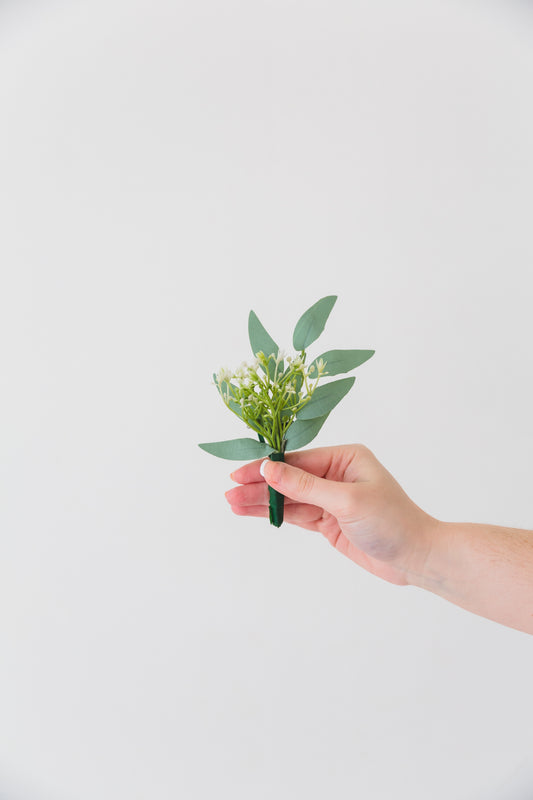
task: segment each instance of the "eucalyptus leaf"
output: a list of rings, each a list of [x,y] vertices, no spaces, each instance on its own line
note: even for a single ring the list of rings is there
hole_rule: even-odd
[[[286,435],[286,450],[294,450],[302,448],[311,442],[316,436],[330,414],[325,414],[322,416],[311,419],[305,419],[297,420],[291,424]]]
[[[327,414],[335,407],[351,388],[355,381],[355,377],[350,377],[328,383],[322,386],[317,387],[308,403],[297,413],[297,420],[302,420],[313,419]]]
[[[304,350],[319,337],[324,329],[326,322],[337,299],[337,296],[326,296],[318,301],[303,314],[296,325],[293,336],[293,342],[294,348],[298,351]]]
[[[237,415],[242,419],[243,418],[241,406],[235,401],[230,399],[228,405],[229,408]]]
[[[220,385],[215,374],[213,374],[213,378],[216,386],[220,394],[226,397],[228,391],[228,387],[232,388],[236,391],[237,387],[230,383],[223,381]],[[240,405],[234,400],[230,398],[228,404],[229,408],[240,417],[242,418],[242,409]]]
[[[325,372],[326,376],[332,376],[347,372],[359,366],[372,357],[375,352],[374,350],[332,350],[324,353],[315,359],[312,364],[317,371],[317,362],[321,359],[326,363]],[[315,370],[314,374],[317,374]]]
[[[207,452],[218,457],[231,460],[248,460],[261,458],[266,456],[275,451],[275,448],[251,438],[242,438],[230,440],[207,443],[202,443],[197,446]]]
[[[279,351],[279,347],[268,333],[253,310],[249,312],[248,329],[250,342],[253,354],[256,355],[262,351],[266,357],[272,354],[277,356]],[[275,367],[275,363],[271,360],[268,365],[269,378],[274,379]],[[283,363],[280,364],[280,372],[283,372]]]
[[[232,388],[233,392],[237,392],[237,388],[234,384],[223,381],[220,384],[218,381],[217,376],[214,372],[213,379],[215,384],[220,394],[226,395],[228,391],[228,388]]]

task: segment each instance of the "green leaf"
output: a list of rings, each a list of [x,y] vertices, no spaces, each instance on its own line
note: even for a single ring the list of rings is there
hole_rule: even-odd
[[[355,381],[355,377],[350,377],[331,382],[317,388],[309,401],[297,414],[297,420],[313,419],[328,413],[335,407],[351,388]]]
[[[286,435],[286,450],[295,450],[305,446],[312,441],[321,429],[329,414],[325,414],[322,416],[310,419],[297,420],[290,426]]]
[[[235,401],[230,399],[228,405],[231,410],[242,419],[243,418],[241,406]]]
[[[202,449],[207,452],[218,457],[233,460],[247,460],[256,459],[267,456],[275,450],[273,447],[250,438],[242,438],[238,439],[207,443],[197,445]]]
[[[279,349],[278,345],[273,340],[264,327],[253,310],[249,312],[248,329],[250,342],[253,354],[256,355],[262,351],[266,357],[272,354],[278,355]],[[271,360],[268,365],[269,378],[274,379],[275,367],[275,363]],[[283,373],[283,361],[279,368],[279,373]]]
[[[312,363],[317,371],[317,363],[320,358],[326,363],[326,372],[327,376],[332,376],[347,372],[359,366],[370,358],[376,352],[373,350],[332,350],[324,353],[315,359]],[[317,374],[315,370],[314,375]]]
[[[214,382],[220,394],[226,396],[228,390],[228,386],[231,386],[234,390],[238,389],[233,384],[229,384],[224,381],[219,385],[216,374],[213,374]],[[242,418],[242,409],[240,405],[234,400],[230,398],[228,404],[232,411]]]
[[[216,373],[213,373],[213,379],[216,386],[220,394],[226,395],[229,387],[235,392],[237,391],[237,387],[234,384],[223,381],[219,384]]]
[[[337,296],[326,296],[318,301],[303,314],[296,325],[293,336],[293,345],[296,351],[300,351],[304,350],[313,342],[318,338],[324,329],[326,322],[337,299]]]

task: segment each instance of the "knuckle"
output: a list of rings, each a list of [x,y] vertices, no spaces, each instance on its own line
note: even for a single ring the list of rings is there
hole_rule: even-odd
[[[374,455],[370,448],[360,442],[355,445],[357,454],[359,458],[374,458]]]
[[[304,497],[309,495],[312,490],[314,483],[314,477],[310,474],[306,472],[301,471],[297,479],[297,490],[299,495]]]

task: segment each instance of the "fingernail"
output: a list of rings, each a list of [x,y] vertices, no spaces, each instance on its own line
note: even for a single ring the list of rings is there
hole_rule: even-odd
[[[261,464],[260,467],[260,473],[264,478],[264,473],[266,462],[267,464],[268,459],[264,459]]]

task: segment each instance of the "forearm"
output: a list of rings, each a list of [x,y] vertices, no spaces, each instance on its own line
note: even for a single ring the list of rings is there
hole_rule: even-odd
[[[427,546],[419,562],[408,576],[409,583],[428,590],[472,612],[524,632],[533,633],[533,531],[473,523],[454,523],[432,520],[427,533]]]

